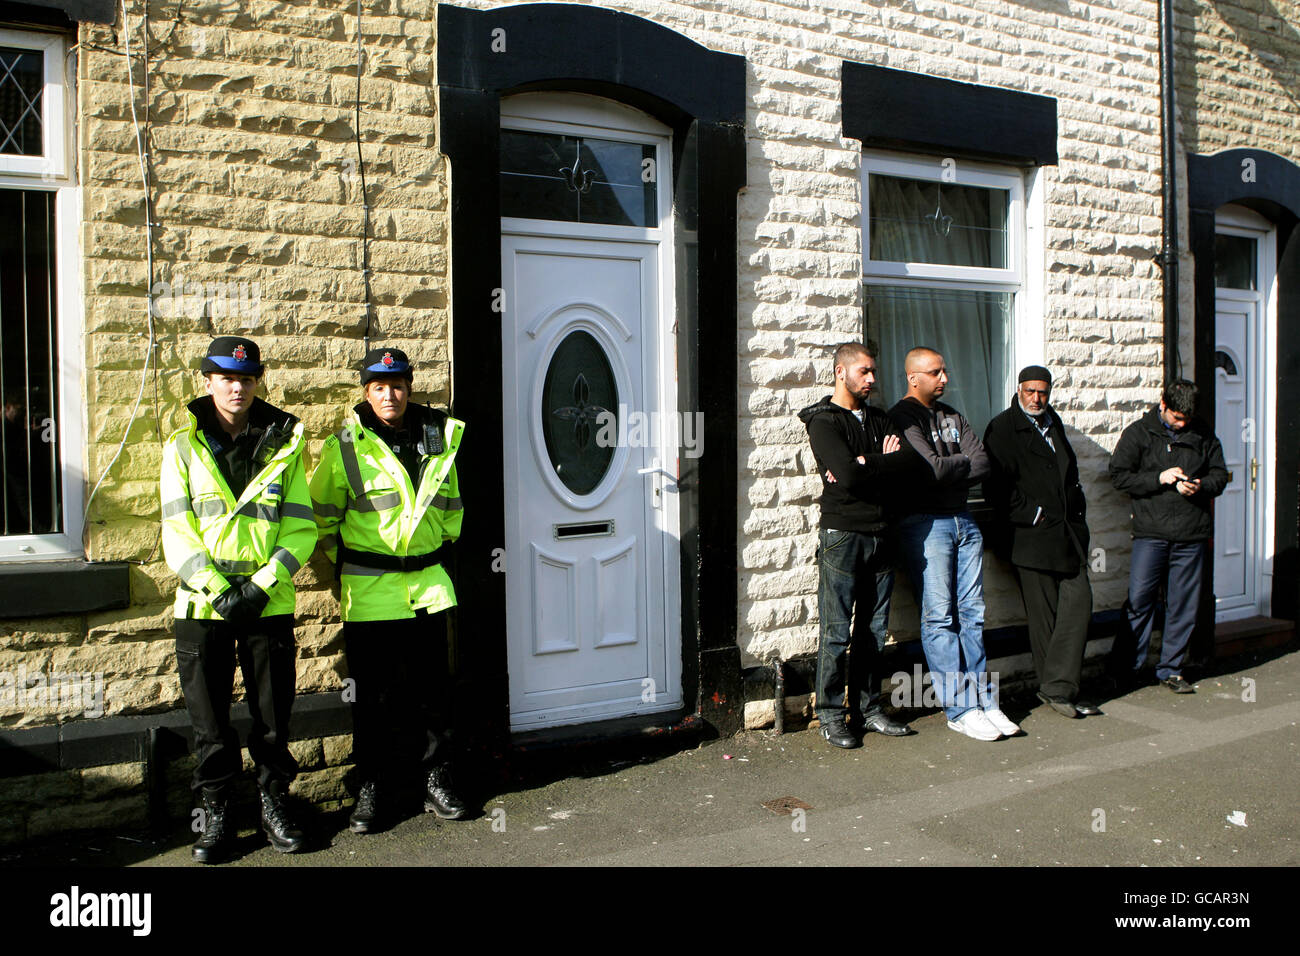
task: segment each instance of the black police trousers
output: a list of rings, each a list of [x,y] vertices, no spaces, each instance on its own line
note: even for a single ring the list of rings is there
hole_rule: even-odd
[[[350,683],[344,692],[351,701],[353,722],[353,758],[360,781],[391,783],[415,770],[426,772],[448,761],[450,747],[448,730],[449,694],[448,651],[445,622],[435,621],[428,612],[420,609],[412,619],[343,623],[343,632]]]
[[[185,703],[192,722],[197,762],[192,780],[193,790],[225,791],[240,772],[242,761],[238,737],[229,720],[236,661],[242,670],[251,722],[247,742],[261,788],[282,794],[299,769],[288,749],[290,715],[295,692],[296,676],[293,614],[266,616],[254,623],[237,625],[223,621],[178,618],[175,623],[177,662]]]

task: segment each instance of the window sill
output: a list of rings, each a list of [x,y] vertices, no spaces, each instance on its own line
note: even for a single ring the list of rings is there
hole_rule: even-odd
[[[46,561],[15,563],[0,563],[0,592],[6,596],[0,607],[0,619],[60,616],[128,607],[130,600],[129,565],[123,562]]]

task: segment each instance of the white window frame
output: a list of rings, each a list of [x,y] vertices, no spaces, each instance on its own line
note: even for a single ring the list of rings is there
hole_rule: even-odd
[[[0,564],[76,558],[82,556],[83,510],[86,476],[84,418],[84,330],[79,238],[80,189],[75,178],[73,114],[76,67],[69,64],[68,37],[56,34],[0,30],[0,45],[42,51],[45,77],[42,99],[43,156],[0,155],[0,188],[55,192],[54,250],[56,278],[55,293],[56,362],[58,437],[63,530],[59,533],[32,535],[0,535]]]
[[[1014,388],[1015,369],[1044,361],[1044,325],[1042,311],[1044,210],[1042,169],[1027,170],[963,159],[915,155],[866,149],[862,153],[860,189],[862,198],[862,279],[864,296],[875,285],[1011,294],[1012,349],[1003,391],[1009,396]],[[957,185],[1004,189],[1008,191],[1006,268],[993,268],[944,265],[927,263],[872,260],[870,245],[870,177],[873,173]]]
[[[68,177],[68,144],[71,140],[71,117],[65,93],[65,58],[67,54],[65,39],[60,35],[29,33],[0,29],[0,47],[11,47],[43,53],[44,81],[42,99],[42,135],[43,147],[41,156],[22,156],[0,153],[0,168],[5,174],[60,178]]]

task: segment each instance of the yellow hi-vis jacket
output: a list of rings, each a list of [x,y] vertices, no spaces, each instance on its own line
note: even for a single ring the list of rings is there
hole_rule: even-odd
[[[447,416],[441,427],[443,450],[438,454],[422,454],[418,488],[387,444],[362,423],[359,404],[339,432],[327,439],[309,485],[322,547],[331,561],[337,564],[339,543],[351,550],[398,556],[425,555],[460,536],[463,511],[454,461],[465,423]],[[421,609],[434,613],[457,604],[452,581],[440,563],[412,571],[383,570],[346,561],[339,568],[341,614],[344,622],[410,619]],[[405,415],[420,423],[440,421],[441,414],[410,403]]]
[[[303,425],[294,417],[257,398],[250,409],[250,422],[262,428],[274,423],[291,430],[283,444],[251,480],[237,500],[231,492],[197,423],[200,403],[213,401],[207,395],[189,403],[189,422],[170,437],[164,448],[160,482],[163,554],[167,565],[181,577],[175,605],[176,618],[221,619],[210,603],[230,585],[226,575],[248,576],[270,596],[263,617],[295,612],[294,573],[310,558],[317,536],[303,460]]]

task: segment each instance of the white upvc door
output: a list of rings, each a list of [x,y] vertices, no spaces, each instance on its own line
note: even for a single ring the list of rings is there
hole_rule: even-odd
[[[1214,583],[1217,622],[1269,613],[1273,535],[1272,500],[1275,438],[1271,406],[1275,376],[1273,315],[1275,235],[1266,221],[1245,210],[1224,208],[1217,219],[1221,258],[1227,256],[1227,244],[1236,244],[1238,268],[1232,276],[1221,268],[1216,283],[1216,430],[1232,480],[1215,504]]]
[[[649,228],[528,218],[502,219],[504,464],[506,606],[511,729],[518,731],[673,710],[682,704],[676,430],[664,426],[676,417],[676,379],[667,227],[653,221]],[[544,121],[513,120],[511,127],[567,134],[571,127],[551,116]],[[634,138],[636,133],[583,126],[577,129],[583,136]]]

